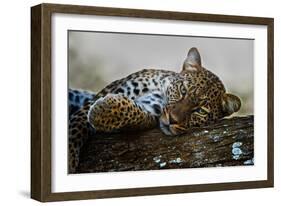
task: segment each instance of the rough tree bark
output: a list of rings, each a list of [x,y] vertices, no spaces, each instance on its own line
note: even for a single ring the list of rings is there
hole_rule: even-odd
[[[254,127],[253,129],[254,120],[253,116],[247,116],[245,117],[235,117],[228,119],[224,119],[212,125],[201,128],[192,129],[186,134],[174,137],[165,136],[159,129],[155,129],[147,131],[131,133],[113,134],[97,134],[88,141],[81,151],[80,162],[77,173],[98,172],[127,171],[178,168],[192,168],[203,167],[226,166],[249,165],[253,165],[254,135]]]

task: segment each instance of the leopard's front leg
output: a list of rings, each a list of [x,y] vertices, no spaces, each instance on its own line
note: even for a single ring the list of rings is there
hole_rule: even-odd
[[[157,123],[157,118],[142,109],[136,102],[121,94],[107,94],[106,96],[99,99],[90,107],[88,114],[88,121],[97,132],[113,132],[133,130],[141,130],[156,127]]]

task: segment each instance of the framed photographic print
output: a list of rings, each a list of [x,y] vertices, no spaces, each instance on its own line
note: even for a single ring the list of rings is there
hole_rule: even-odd
[[[31,197],[40,201],[54,201],[133,196],[273,187],[273,153],[273,19],[269,18],[143,10],[67,5],[41,4],[31,8],[31,93],[32,126],[31,145]]]

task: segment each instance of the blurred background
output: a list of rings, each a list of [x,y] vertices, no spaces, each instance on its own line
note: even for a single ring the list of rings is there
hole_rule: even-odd
[[[79,31],[69,31],[69,87],[72,88],[89,90],[97,92],[111,82],[117,79],[122,78],[132,73],[145,68],[150,68],[171,70],[179,72],[186,57],[189,48],[193,47],[197,47],[201,55],[202,65],[217,75],[223,82],[228,92],[234,93],[242,99],[242,107],[239,113],[240,115],[249,114],[253,114],[253,88],[254,84],[253,73],[253,52],[254,40],[199,37],[134,34],[93,32]]]

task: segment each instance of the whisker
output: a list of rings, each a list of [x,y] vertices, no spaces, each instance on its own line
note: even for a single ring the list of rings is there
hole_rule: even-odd
[[[175,124],[175,129],[179,130],[180,131],[187,131],[187,129],[183,127],[176,125]]]

